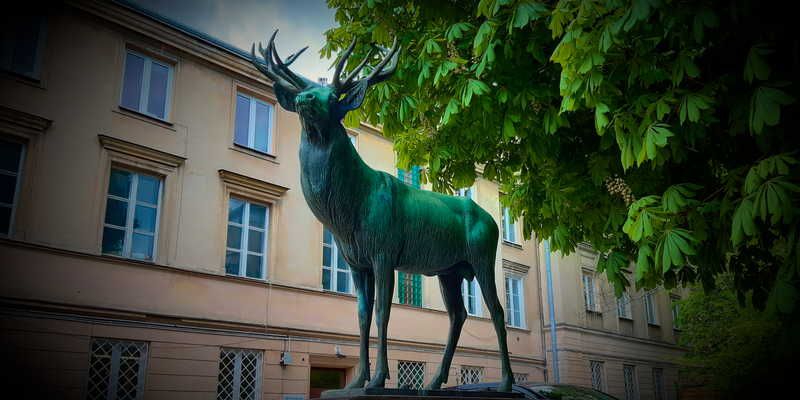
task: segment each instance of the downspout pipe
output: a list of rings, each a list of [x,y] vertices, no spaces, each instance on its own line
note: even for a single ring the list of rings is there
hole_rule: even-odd
[[[556,384],[560,384],[558,350],[556,332],[556,322],[554,300],[554,295],[551,264],[551,254],[549,240],[544,240],[543,242],[546,271],[547,289],[547,294],[549,306],[550,327],[551,335],[551,345],[554,382]]]

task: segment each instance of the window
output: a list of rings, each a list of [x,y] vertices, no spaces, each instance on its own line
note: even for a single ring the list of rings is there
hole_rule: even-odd
[[[398,272],[398,297],[399,303],[420,307],[422,306],[422,278],[420,274],[410,274],[402,272]]]
[[[524,299],[522,291],[522,281],[519,277],[508,275],[506,278],[506,314],[507,324],[513,327],[524,328]]]
[[[462,286],[462,295],[467,313],[473,316],[481,316],[482,314],[481,292],[476,278],[469,281],[463,279]]]
[[[590,360],[591,381],[593,389],[601,391],[604,391],[603,365],[603,362]]]
[[[462,197],[469,198],[474,200],[474,191],[472,187],[467,187],[469,188],[461,188],[457,190],[456,195]]]
[[[584,272],[582,276],[583,286],[583,291],[585,303],[585,307],[587,311],[598,312],[598,307],[595,295],[595,282],[593,273]]]
[[[93,339],[92,344],[88,378],[87,399],[95,400],[142,399],[144,390],[144,381],[148,347],[147,343],[106,339]]]
[[[45,17],[36,15],[25,15],[8,18],[0,28],[2,34],[0,42],[0,69],[4,70],[33,79],[38,79],[40,74],[40,61],[44,35]]]
[[[268,233],[269,207],[232,197],[229,202],[225,267],[226,274],[265,280],[267,239]]]
[[[471,366],[464,366],[462,365],[460,369],[459,384],[472,384],[479,383],[482,379],[484,371],[483,367]]]
[[[169,64],[130,50],[126,54],[120,106],[164,121],[168,119],[168,111],[171,95],[173,67]]]
[[[618,316],[619,318],[632,319],[631,302],[630,296],[627,292],[623,292],[620,298],[617,299],[617,304]]]
[[[219,371],[218,380],[217,399],[222,400],[237,400],[241,399],[256,400],[261,398],[261,391],[263,351],[240,349],[232,349],[222,348],[220,354]]]
[[[514,379],[515,383],[519,383],[528,381],[529,377],[530,376],[526,373],[514,373],[512,372]]]
[[[653,291],[647,291],[644,296],[644,302],[646,315],[646,319],[649,324],[658,325],[658,322],[656,308],[656,302],[655,295]]]
[[[627,400],[638,400],[638,386],[635,369],[635,366],[631,365],[623,365],[624,391],[625,394],[624,399]]]
[[[236,112],[235,117],[234,140],[235,144],[259,151],[265,153],[272,153],[273,108],[272,104],[248,95],[238,92],[236,102]]]
[[[3,139],[0,139],[0,236],[7,236],[11,234],[11,229],[17,201],[20,183],[20,176],[24,159],[24,146],[20,143]]]
[[[662,400],[665,398],[663,376],[663,369],[657,368],[653,368],[652,373],[653,371],[653,380],[654,400]]]
[[[398,388],[418,389],[422,389],[423,386],[425,363],[412,361],[398,361]]]
[[[516,223],[512,217],[510,213],[510,209],[507,207],[502,207],[502,222],[503,240],[507,242],[513,243],[517,244],[517,230]]]
[[[672,313],[673,329],[680,329],[679,321],[680,311],[680,297],[675,296],[671,296],[672,304]]]
[[[397,173],[400,180],[407,184],[416,188],[421,188],[420,177],[420,167],[414,165],[410,171],[398,168]]]
[[[162,180],[158,177],[113,167],[110,174],[103,233],[102,248],[102,253],[140,260],[153,261],[155,257],[162,186]]]
[[[322,282],[324,290],[336,291],[342,293],[352,293],[352,279],[349,266],[344,259],[332,234],[327,228],[324,228],[323,239],[323,261],[322,259],[323,271]]]

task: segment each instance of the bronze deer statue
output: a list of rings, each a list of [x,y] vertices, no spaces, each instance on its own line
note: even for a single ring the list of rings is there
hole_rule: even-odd
[[[368,87],[389,78],[396,68],[399,50],[397,40],[367,76],[358,78],[370,58],[368,54],[360,64],[343,79],[340,75],[355,46],[355,39],[337,61],[331,85],[317,84],[291,71],[289,67],[306,48],[282,60],[275,49],[276,29],[265,48],[258,46],[264,62],[256,56],[254,43],[251,62],[273,83],[278,102],[286,110],[298,113],[302,127],[299,152],[302,192],[312,212],[332,233],[344,258],[350,266],[357,297],[360,334],[360,350],[359,369],[348,388],[380,388],[384,387],[389,371],[387,359],[387,330],[395,282],[395,271],[438,277],[450,322],[450,330],[440,369],[427,388],[438,389],[446,382],[454,351],[467,315],[461,293],[462,280],[477,277],[497,335],[502,366],[502,379],[499,390],[510,391],[513,380],[508,353],[503,309],[497,295],[494,273],[498,228],[492,217],[472,200],[418,189],[405,184],[394,176],[368,167],[353,147],[341,122],[346,113],[360,106]],[[369,377],[369,334],[374,304],[377,316],[378,342],[375,376]]]

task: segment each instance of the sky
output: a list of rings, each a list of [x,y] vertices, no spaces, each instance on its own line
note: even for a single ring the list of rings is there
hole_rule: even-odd
[[[292,69],[315,82],[320,77],[331,78],[332,72],[329,68],[332,61],[320,58],[319,51],[325,42],[324,32],[335,26],[334,15],[335,10],[328,9],[324,0],[130,0],[141,7],[175,20],[249,52],[252,43],[261,41],[266,47],[266,42],[275,28],[280,29],[275,42],[282,59],[306,45],[310,48],[292,65]]]

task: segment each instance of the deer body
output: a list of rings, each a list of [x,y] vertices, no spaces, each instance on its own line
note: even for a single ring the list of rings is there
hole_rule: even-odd
[[[287,68],[302,51],[288,57],[285,64],[274,52],[274,33],[266,50],[261,50],[266,64],[262,64],[253,56],[253,64],[275,83],[276,96],[282,107],[298,113],[302,127],[299,155],[301,170],[300,181],[304,197],[313,214],[331,231],[344,258],[350,265],[358,301],[360,340],[359,370],[348,388],[362,387],[368,381],[368,387],[383,387],[388,376],[387,347],[387,330],[395,279],[394,270],[439,277],[444,302],[450,318],[450,330],[442,364],[427,388],[438,389],[446,381],[454,352],[466,315],[461,290],[462,279],[478,279],[498,337],[503,377],[499,390],[510,391],[513,382],[508,355],[503,311],[498,299],[494,278],[494,267],[498,236],[497,225],[491,216],[470,199],[455,197],[413,188],[391,175],[368,167],[353,147],[340,121],[346,112],[359,106],[367,87],[390,76],[396,62],[397,43],[367,78],[352,82],[367,59],[342,83],[338,80],[341,69],[354,44],[349,47],[338,64],[332,87],[318,85],[294,74]],[[378,331],[378,348],[375,376],[369,377],[369,333],[374,305]],[[393,63],[388,72],[383,68],[391,58]]]

